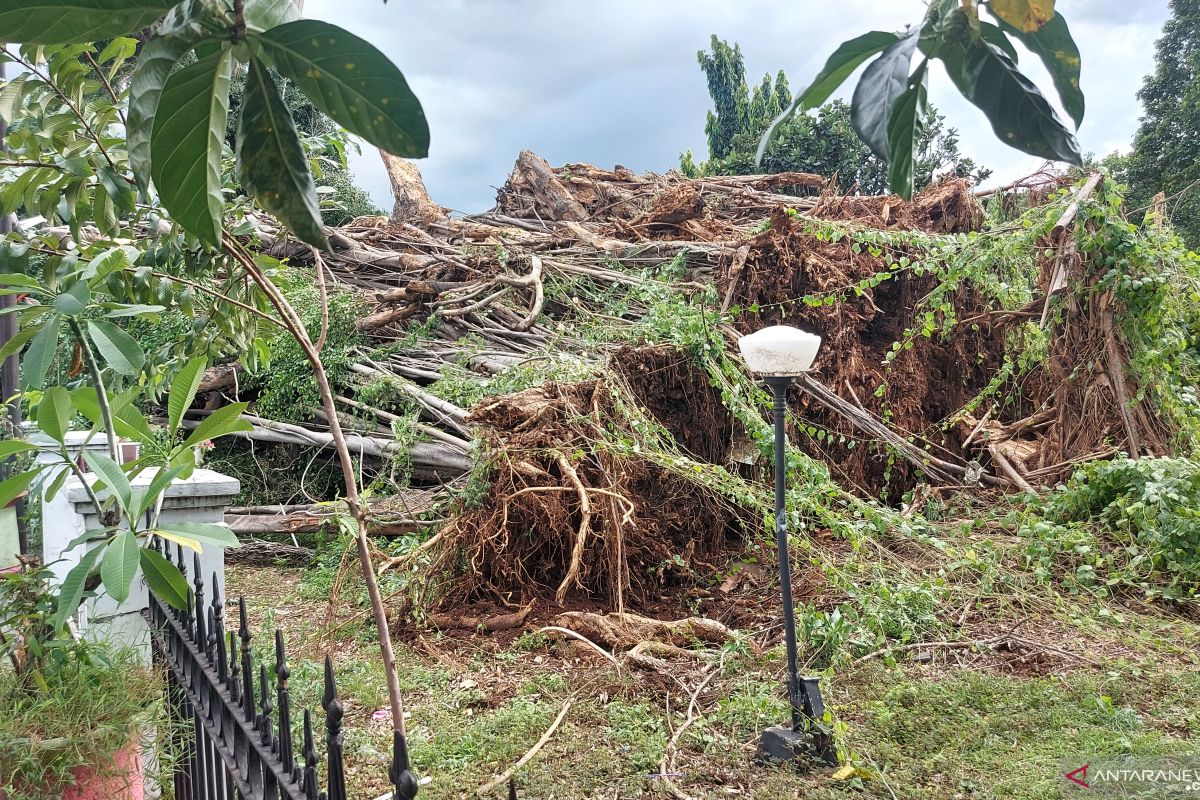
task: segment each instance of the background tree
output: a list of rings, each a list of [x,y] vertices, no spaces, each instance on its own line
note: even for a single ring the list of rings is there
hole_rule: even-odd
[[[852,124],[850,105],[838,99],[819,107],[815,116],[800,113],[780,124],[759,165],[755,161],[760,139],[773,121],[791,105],[791,93],[786,75],[781,69],[773,79],[768,73],[752,91],[746,82],[744,57],[738,44],[731,45],[713,35],[710,51],[699,51],[698,60],[706,76],[714,108],[708,112],[705,128],[710,159],[697,165],[690,151],[681,157],[681,169],[688,175],[746,174],[797,171],[836,176],[840,191],[876,194],[888,192],[888,166],[856,134]],[[944,128],[944,118],[931,106],[920,137],[913,181],[918,190],[938,176],[949,174],[981,182],[992,172],[959,153],[957,130]]]
[[[309,159],[309,165],[318,186],[322,219],[328,225],[342,225],[359,216],[383,214],[367,192],[356,184],[347,163],[347,154],[350,149],[358,149],[357,141],[329,116],[314,105],[294,83],[271,68],[269,73],[290,113]],[[237,121],[246,85],[247,70],[238,69],[231,80],[229,105],[230,111],[225,138],[232,151],[236,146]]]
[[[1123,161],[1124,171],[1117,170],[1116,176],[1130,186],[1128,203],[1132,209],[1148,207],[1157,192],[1162,191],[1168,197],[1167,208],[1171,221],[1191,248],[1200,248],[1200,3],[1195,0],[1171,0],[1172,17],[1165,23],[1163,35],[1156,44],[1156,70],[1147,77],[1138,95],[1145,109],[1131,151]]]

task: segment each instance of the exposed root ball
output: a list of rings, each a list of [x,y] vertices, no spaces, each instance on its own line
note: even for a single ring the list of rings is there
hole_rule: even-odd
[[[454,577],[443,602],[455,603],[487,597],[513,602],[553,596],[561,606],[569,596],[599,597],[620,608],[713,567],[704,560],[723,547],[735,530],[736,516],[713,492],[648,459],[615,454],[601,443],[612,435],[631,435],[614,411],[611,390],[603,381],[590,381],[568,385],[548,385],[487,401],[474,410],[470,420],[484,426],[493,475],[490,490],[478,507],[466,510],[444,529],[434,562]],[[685,394],[680,399],[681,410],[710,400]]]

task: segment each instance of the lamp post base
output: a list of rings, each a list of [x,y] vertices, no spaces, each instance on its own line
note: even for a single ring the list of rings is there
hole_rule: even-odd
[[[824,767],[836,767],[838,763],[836,752],[830,736],[824,732],[795,730],[788,725],[770,727],[764,730],[756,755],[756,763],[767,765],[786,763],[801,771],[807,771]]]

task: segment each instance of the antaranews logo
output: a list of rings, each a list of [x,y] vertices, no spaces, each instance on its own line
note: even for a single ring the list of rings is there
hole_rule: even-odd
[[[1069,772],[1065,773],[1064,777],[1068,780],[1084,788],[1090,788],[1087,779],[1088,764],[1086,764]]]
[[[1063,762],[1059,774],[1065,796],[1084,791],[1089,798],[1138,798],[1142,800],[1182,800],[1193,797],[1200,800],[1200,755],[1186,756],[1147,757],[1123,756],[1101,758],[1075,759],[1069,762]]]

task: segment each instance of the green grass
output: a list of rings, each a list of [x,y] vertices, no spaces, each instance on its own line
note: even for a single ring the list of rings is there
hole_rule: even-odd
[[[823,686],[843,762],[853,773],[837,781],[830,771],[808,776],[753,765],[753,748],[763,728],[786,720],[781,646],[754,655],[746,647],[725,652],[724,665],[701,698],[701,716],[678,742],[677,783],[694,798],[739,796],[833,800],[930,798],[934,800],[1037,800],[1060,797],[1061,774],[1071,763],[1108,755],[1200,754],[1200,672],[1196,668],[1200,625],[1152,607],[1123,607],[1089,597],[1065,599],[1057,609],[1041,603],[1046,616],[1023,624],[1025,635],[1097,658],[1103,667],[1042,653],[1047,660],[1021,665],[1016,653],[931,648],[932,659],[918,664],[905,651],[854,665],[843,658],[826,671]],[[522,798],[665,797],[658,766],[673,731],[684,721],[689,692],[703,676],[703,665],[680,663],[673,677],[612,668],[535,634],[526,634],[499,648],[492,637],[451,638],[425,633],[423,646],[397,643],[399,674],[407,712],[412,756],[418,774],[432,779],[420,792],[426,800],[472,796],[476,788],[512,765],[534,744],[570,697],[575,703],[549,743],[516,775]],[[389,726],[370,717],[386,704],[385,682],[374,645],[358,623],[333,642],[339,689],[347,709],[346,730],[352,796],[374,797],[385,792]],[[250,600],[260,624],[274,614],[299,654],[292,661],[292,692],[300,704],[318,708],[323,651],[317,643],[325,602],[300,599],[276,579],[275,596]],[[273,571],[247,570],[231,579],[245,590],[264,585]],[[1005,630],[1018,620],[1016,604],[997,613]]]

